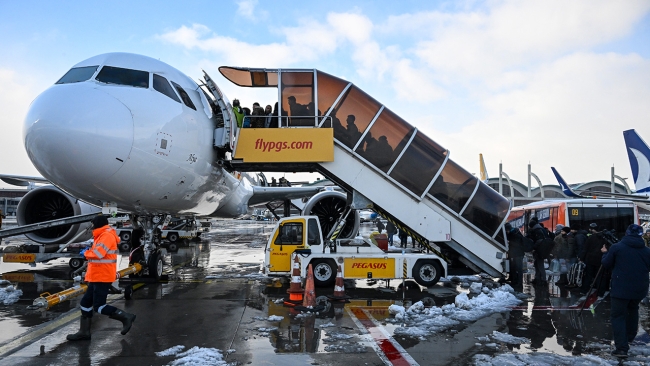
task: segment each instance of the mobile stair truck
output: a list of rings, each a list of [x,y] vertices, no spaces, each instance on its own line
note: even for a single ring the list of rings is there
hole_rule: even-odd
[[[295,216],[281,219],[269,239],[265,249],[265,261],[264,270],[267,275],[291,275],[294,254],[300,256],[301,277],[306,277],[307,268],[311,263],[314,274],[315,286],[331,286],[335,281],[338,264],[342,267],[342,277],[349,279],[378,279],[413,278],[419,284],[427,287],[436,284],[447,271],[447,263],[437,255],[420,253],[387,253],[378,247],[360,238],[350,239],[322,239],[321,227],[318,216]]]
[[[265,69],[222,66],[218,69],[226,79],[241,87],[277,88],[278,99],[277,128],[237,128],[233,118],[227,117],[228,123],[216,126],[214,136],[215,148],[223,152],[224,159],[217,161],[231,171],[244,172],[319,172],[347,193],[347,200],[338,203],[322,200],[323,204],[310,210],[305,207],[301,215],[317,215],[323,232],[327,234],[338,216],[348,205],[357,210],[370,208],[403,230],[421,247],[443,259],[438,261],[434,256],[420,257],[437,264],[446,275],[445,261],[452,266],[464,266],[493,277],[502,277],[508,269],[508,245],[503,227],[511,207],[510,201],[452,160],[449,151],[437,143],[416,126],[412,125],[352,83],[315,69]],[[371,260],[355,265],[355,258],[381,258],[388,268],[394,262],[396,273],[401,270],[404,261],[371,247],[356,246],[341,242],[311,244],[308,235],[311,218],[299,218],[304,221],[302,241],[291,244],[272,241],[268,248],[268,273],[289,273],[291,254],[300,246],[310,245],[312,255],[302,259],[304,272],[305,264],[313,261],[317,269],[332,269],[331,263],[342,259],[347,278],[358,269],[356,276],[393,277],[397,274],[379,273],[377,269],[368,270]],[[225,117],[231,109],[220,91],[206,74],[207,93],[213,95]],[[416,277],[412,270],[423,261],[406,259],[408,276]],[[279,230],[288,230],[290,221],[280,222]],[[262,187],[257,190],[273,190],[273,187]]]

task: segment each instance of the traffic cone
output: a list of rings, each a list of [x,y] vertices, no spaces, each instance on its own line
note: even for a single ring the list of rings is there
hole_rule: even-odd
[[[309,264],[308,269],[307,278],[305,288],[305,294],[302,306],[295,306],[296,310],[307,312],[319,312],[326,308],[322,305],[317,305],[316,302],[315,289],[312,268],[311,264]]]
[[[334,291],[333,295],[326,295],[330,300],[337,301],[341,301],[348,302],[347,300],[351,298],[345,294],[344,282],[340,265],[338,265],[337,270],[337,274]]]
[[[287,291],[289,294],[289,299],[284,299],[284,305],[293,307],[299,304],[303,301],[303,295],[304,291],[301,286],[300,265],[300,260],[297,255],[294,257],[294,261],[290,286],[290,287]]]

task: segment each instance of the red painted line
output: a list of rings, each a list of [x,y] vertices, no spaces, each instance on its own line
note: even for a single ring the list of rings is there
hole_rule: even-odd
[[[351,308],[352,313],[357,317],[359,321],[368,331],[392,365],[399,366],[410,366],[411,364],[407,361],[399,350],[392,344],[391,340],[386,337],[365,314],[361,308]]]

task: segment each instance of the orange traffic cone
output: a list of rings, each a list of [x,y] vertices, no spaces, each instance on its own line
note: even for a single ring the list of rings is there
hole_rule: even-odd
[[[340,264],[337,268],[337,274],[334,291],[333,295],[326,295],[330,300],[337,301],[342,301],[349,302],[346,300],[352,297],[345,295],[344,282]]]
[[[300,260],[297,255],[294,257],[294,261],[291,280],[290,287],[287,291],[289,294],[289,299],[284,299],[284,304],[288,306],[295,306],[303,301],[303,295],[304,291],[301,286],[300,265]]]
[[[309,264],[308,269],[307,278],[305,288],[305,294],[302,306],[296,306],[296,310],[310,312],[319,312],[325,309],[323,305],[316,305],[316,300],[314,282],[312,268],[311,264]]]

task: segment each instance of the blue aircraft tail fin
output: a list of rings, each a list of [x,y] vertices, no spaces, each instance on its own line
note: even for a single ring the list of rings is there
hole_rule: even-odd
[[[623,131],[627,151],[637,193],[650,192],[650,149],[643,139],[638,135],[634,129]]]
[[[582,197],[582,196],[573,191],[570,187],[555,168],[551,167],[552,170],[564,194],[569,197]]]

